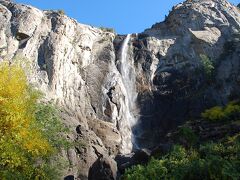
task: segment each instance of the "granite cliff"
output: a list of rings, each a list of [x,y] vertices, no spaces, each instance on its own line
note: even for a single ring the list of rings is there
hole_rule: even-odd
[[[240,79],[239,45],[240,39],[240,10],[225,0],[188,0],[175,6],[163,22],[154,25],[140,34],[118,35],[109,31],[78,23],[77,21],[66,16],[60,11],[41,11],[31,6],[12,3],[4,0],[0,0],[0,62],[4,59],[12,63],[17,59],[29,65],[27,73],[30,83],[45,93],[45,101],[54,102],[61,109],[63,121],[72,131],[67,137],[77,145],[63,154],[69,162],[65,175],[87,179],[89,172],[94,179],[90,169],[94,169],[93,164],[108,164],[112,172],[107,176],[111,179],[116,177],[117,168],[114,159],[117,154],[127,154],[134,150],[144,148],[153,148],[164,141],[164,137],[168,132],[187,120],[198,117],[204,109],[217,105],[223,105],[231,100],[239,97]]]

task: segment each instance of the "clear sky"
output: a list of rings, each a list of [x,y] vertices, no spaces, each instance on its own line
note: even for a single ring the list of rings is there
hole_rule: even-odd
[[[163,21],[165,17],[171,9],[173,5],[176,5],[184,0],[16,0],[16,2],[33,5],[38,8],[43,10],[50,9],[54,10],[63,9],[66,14],[71,17],[77,20],[81,23],[87,24],[99,27],[101,26],[114,28],[118,34],[137,33],[141,32],[145,29],[151,27],[154,23],[158,22]],[[228,0],[232,3],[236,5],[240,2],[240,0]]]

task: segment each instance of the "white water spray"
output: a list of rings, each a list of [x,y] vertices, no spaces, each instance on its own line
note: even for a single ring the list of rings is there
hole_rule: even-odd
[[[123,86],[122,90],[125,97],[124,101],[125,105],[125,107],[123,111],[123,117],[127,123],[129,130],[128,134],[125,134],[126,138],[124,143],[126,144],[124,145],[123,143],[123,149],[125,147],[126,151],[131,151],[133,147],[137,148],[136,147],[135,139],[133,134],[132,133],[132,127],[136,124],[138,119],[136,115],[137,107],[136,102],[137,98],[136,83],[136,77],[134,65],[134,60],[128,56],[129,42],[131,38],[132,37],[129,33],[123,43],[121,51],[120,67],[120,71],[122,78]]]

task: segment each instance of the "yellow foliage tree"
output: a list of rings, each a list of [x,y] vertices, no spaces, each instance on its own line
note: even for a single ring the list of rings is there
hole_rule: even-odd
[[[11,175],[8,174],[19,172],[19,176],[23,174],[29,178],[41,176],[44,177],[43,172],[39,171],[37,161],[42,157],[47,156],[52,153],[54,149],[49,143],[47,139],[41,134],[41,130],[36,127],[36,119],[34,113],[39,95],[36,91],[32,90],[28,84],[25,74],[21,67],[17,65],[11,65],[11,66],[4,62],[0,64],[0,179],[5,179]]]

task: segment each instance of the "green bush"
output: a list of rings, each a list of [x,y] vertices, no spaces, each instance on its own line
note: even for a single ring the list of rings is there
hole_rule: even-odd
[[[170,174],[175,173],[174,177],[178,177],[181,176],[182,170],[183,169],[177,169],[175,168],[186,162],[186,159],[187,155],[186,151],[183,147],[179,146],[175,146],[172,151],[172,152],[167,155],[161,159],[159,160],[153,158],[149,163],[147,166],[143,166],[139,165],[127,170],[123,178],[124,179],[131,180],[140,179],[138,180],[153,179],[167,179],[171,177]]]
[[[207,120],[212,121],[221,121],[238,120],[240,117],[240,104],[239,106],[238,102],[230,102],[230,103],[225,106],[226,107],[221,107],[217,106],[209,109],[202,113],[202,117]]]
[[[44,136],[55,149],[59,151],[63,148],[68,148],[72,145],[66,139],[63,135],[69,132],[69,129],[65,127],[65,125],[61,122],[60,113],[58,109],[51,104],[46,104],[40,103],[36,105],[36,110],[35,114],[37,122],[37,126],[41,128],[42,133]]]
[[[210,121],[216,121],[220,120],[225,119],[225,115],[223,111],[222,107],[217,106],[215,107],[214,107],[205,111],[206,112],[202,113],[202,117],[205,119],[209,120]]]
[[[149,163],[147,166],[138,165],[134,167],[131,169],[127,170],[123,178],[123,179],[132,180],[137,180],[154,179],[164,179],[164,178],[166,175],[168,170],[167,169],[163,164],[164,162],[165,161],[157,160],[153,158]]]
[[[196,134],[195,134],[191,128],[187,127],[183,126],[185,127],[181,127],[178,132],[177,135],[178,139],[182,139],[183,138],[187,143],[188,144],[191,146],[197,143],[198,138]]]
[[[142,180],[155,179],[153,180],[168,179],[178,180],[191,179],[197,180],[208,179],[236,179],[236,180],[240,178],[240,149],[239,142],[235,141],[232,145],[214,143],[210,143],[200,146],[200,148],[195,150],[191,149],[186,149],[181,146],[175,146],[171,152],[165,156],[164,156],[159,159],[152,159],[147,166],[143,166],[139,165],[127,170],[122,179],[133,180],[137,179]]]
[[[205,74],[208,79],[212,78],[213,73],[214,69],[214,65],[213,63],[209,58],[209,57],[203,54],[200,54],[201,61],[203,68]]]
[[[49,144],[54,148],[54,152],[50,155],[41,159],[41,163],[40,166],[43,172],[46,179],[60,179],[62,175],[63,169],[67,166],[67,162],[64,158],[59,155],[60,154],[62,150],[70,148],[73,145],[65,137],[69,130],[62,122],[61,118],[60,117],[60,111],[52,104],[38,103],[36,106],[35,116],[36,118],[36,122],[35,127],[39,129],[44,138],[47,139]]]

